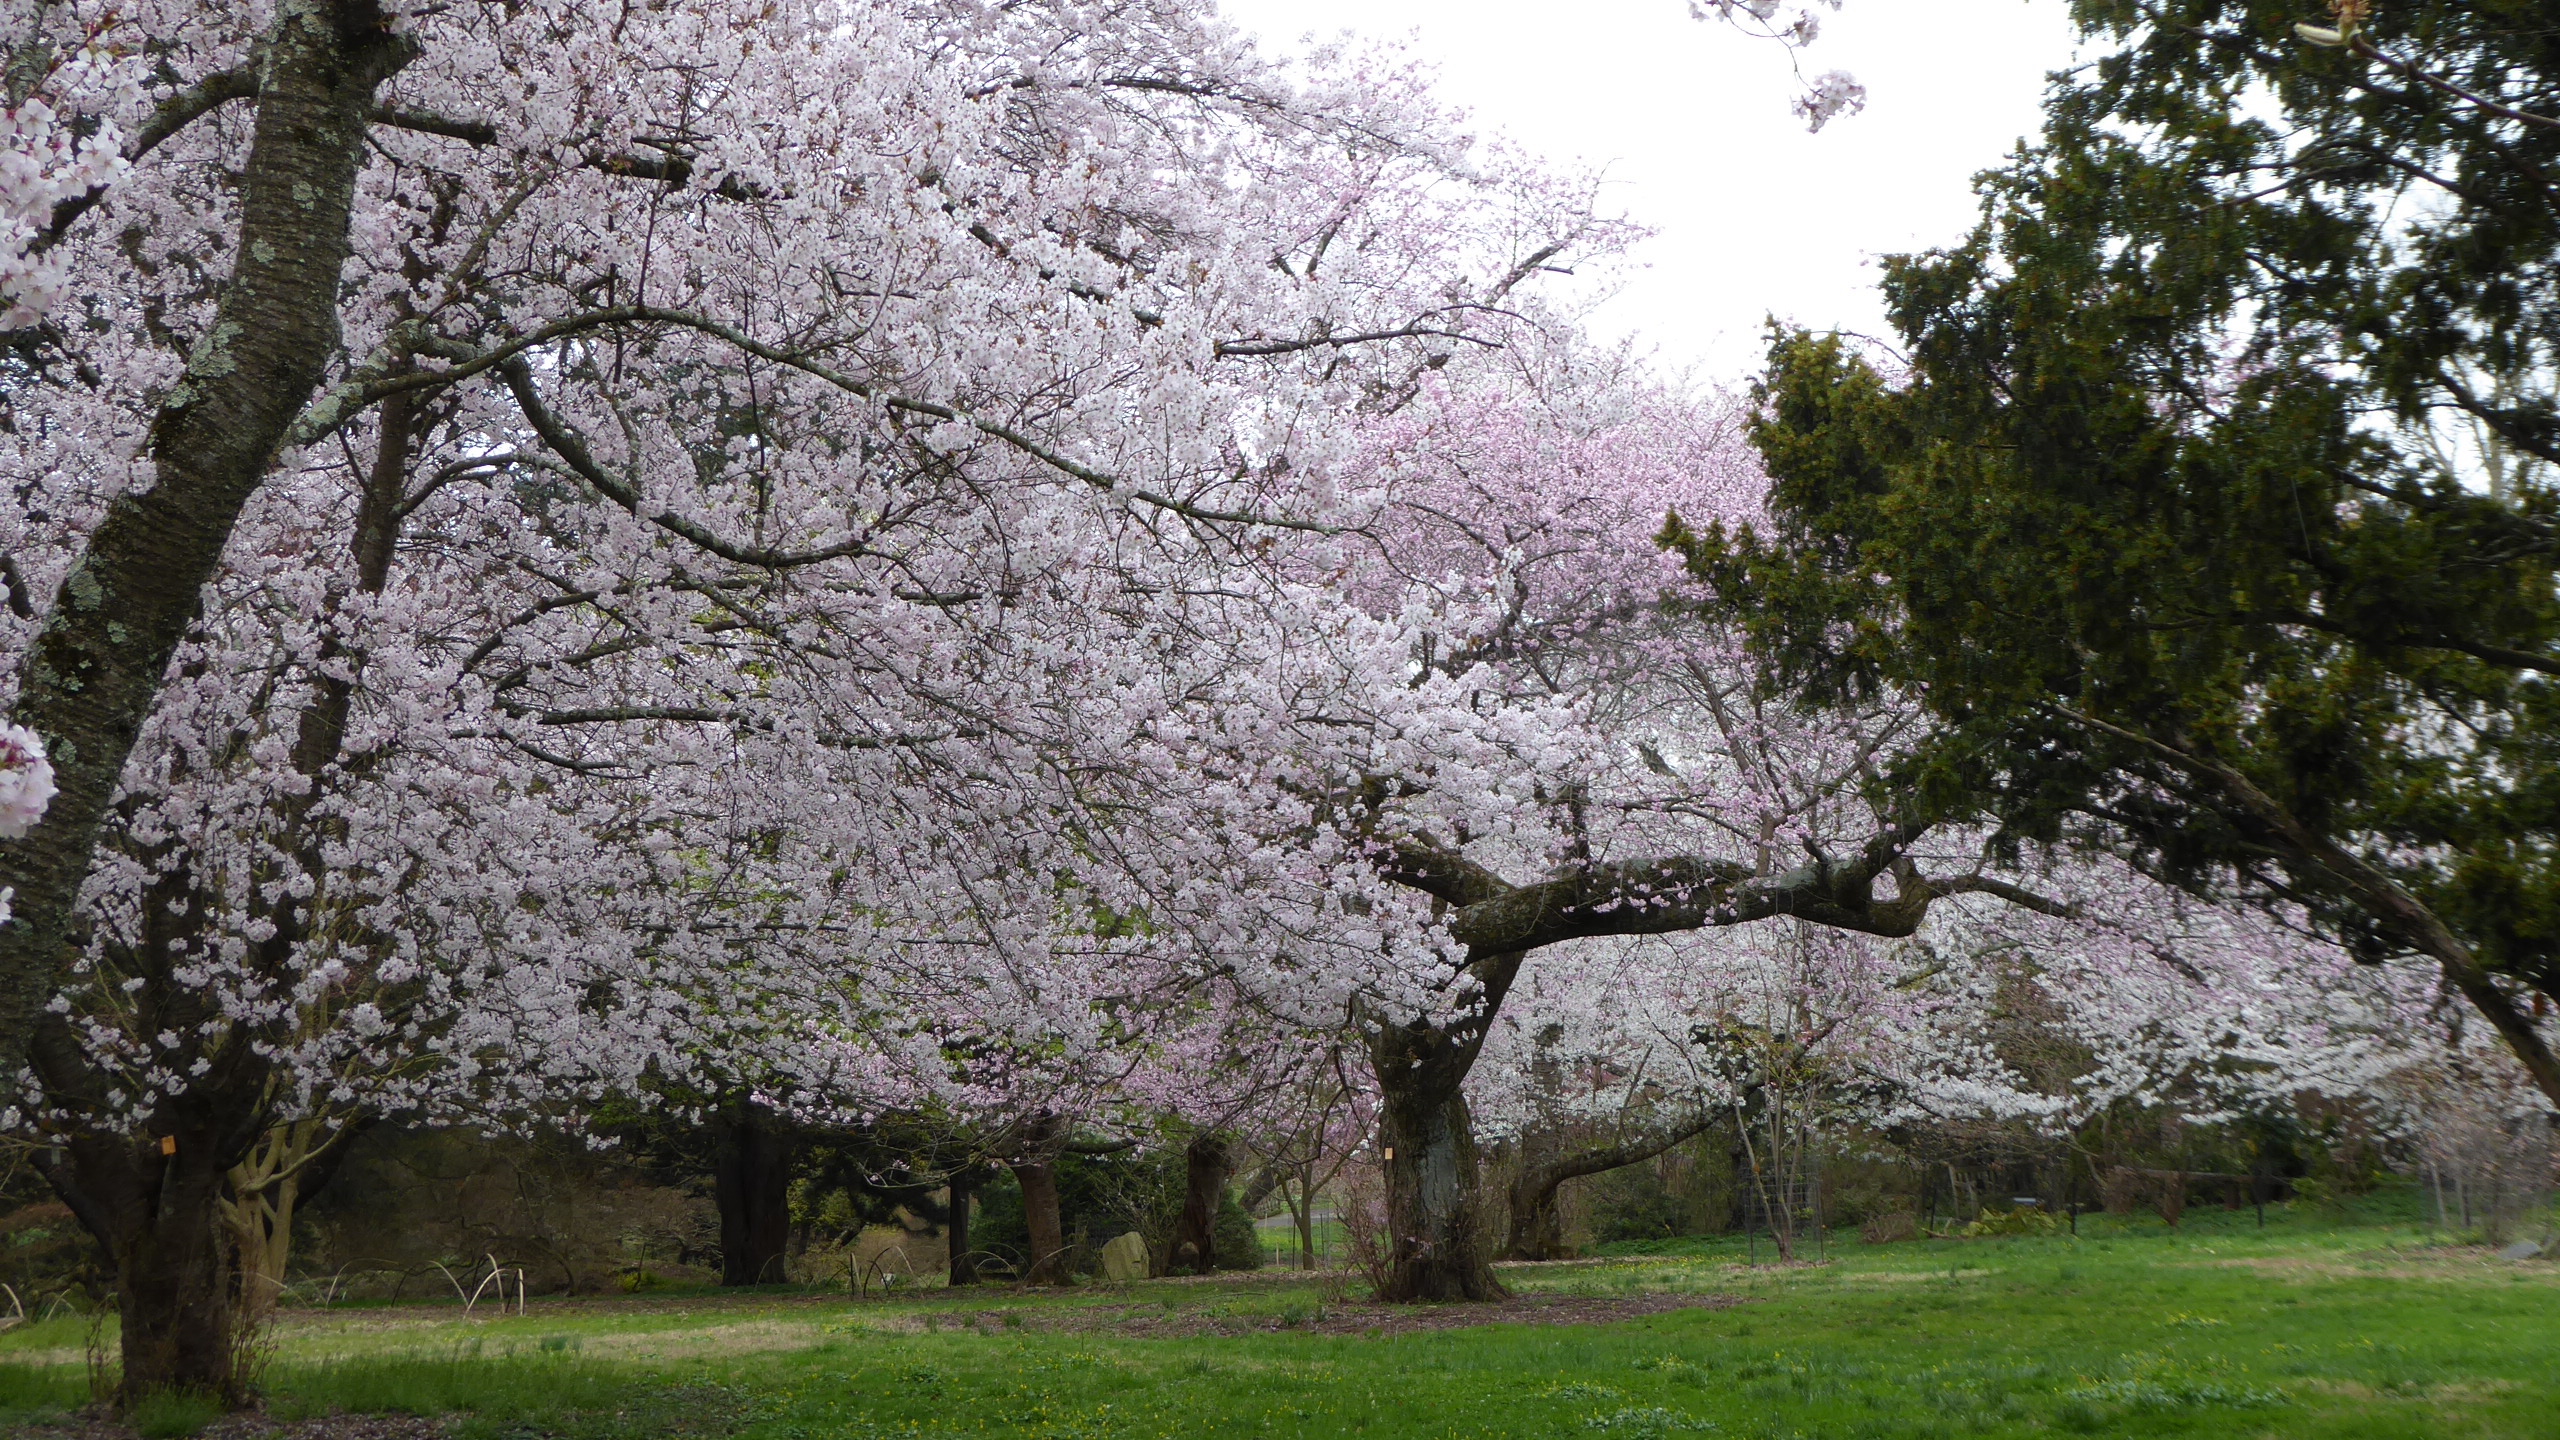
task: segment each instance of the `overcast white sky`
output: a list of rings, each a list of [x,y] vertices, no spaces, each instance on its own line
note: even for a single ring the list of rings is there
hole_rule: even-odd
[[[1226,14],[1280,49],[1346,29],[1384,38],[1409,37],[1415,52],[1440,68],[1443,94],[1470,111],[1479,130],[1502,133],[1544,157],[1605,165],[1617,206],[1658,233],[1637,255],[1642,267],[1597,319],[1604,331],[1641,333],[1673,364],[1698,364],[1706,378],[1734,378],[1756,366],[1762,316],[1884,334],[1872,258],[1955,240],[1976,215],[1968,180],[2037,129],[2043,73],[2069,64],[2074,51],[2063,0],[1848,0],[1799,59],[1807,75],[1846,69],[1869,87],[1868,109],[1808,136],[1788,108],[1796,83],[1783,49],[1689,17],[1683,0],[1220,0]]]

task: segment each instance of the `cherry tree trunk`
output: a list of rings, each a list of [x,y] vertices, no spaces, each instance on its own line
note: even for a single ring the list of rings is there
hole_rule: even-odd
[[[1012,1167],[1024,1200],[1029,1253],[1026,1283],[1048,1285],[1065,1283],[1067,1252],[1053,1157],[1044,1156],[1034,1161],[1018,1161]]]
[[[1187,1148],[1185,1201],[1168,1250],[1168,1269],[1172,1272],[1208,1273],[1216,1267],[1215,1224],[1224,1200],[1231,1162],[1227,1137],[1213,1132],[1194,1139]]]
[[[1387,1274],[1378,1297],[1389,1301],[1488,1300],[1505,1295],[1487,1260],[1478,1156],[1461,1087],[1475,1050],[1428,1025],[1384,1026],[1372,1040],[1372,1063],[1381,1091],[1380,1141],[1386,1190]]]
[[[1554,1135],[1532,1128],[1522,1138],[1519,1168],[1511,1188],[1510,1232],[1504,1253],[1513,1259],[1531,1260],[1569,1258],[1571,1252],[1564,1242],[1558,1194],[1563,1183],[1574,1178],[1604,1173],[1648,1161],[1705,1130],[1710,1121],[1703,1112],[1664,1126],[1651,1134],[1568,1152],[1561,1149]]]
[[[262,49],[255,127],[239,183],[241,221],[230,274],[216,301],[215,322],[167,394],[147,436],[156,483],[126,488],[111,502],[19,667],[15,717],[46,739],[60,791],[25,843],[0,846],[0,885],[16,889],[14,922],[0,928],[0,1067],[15,1067],[41,1008],[74,956],[77,899],[103,816],[180,640],[201,613],[201,595],[249,498],[268,475],[279,443],[320,382],[340,340],[339,283],[351,246],[349,223],[375,90],[415,52],[365,0],[288,0]]]
[[[718,1121],[715,1151],[715,1195],[721,1223],[722,1285],[735,1286],[775,1283],[787,1279],[786,1257],[790,1228],[788,1194],[790,1179],[790,1147],[788,1138],[777,1131],[771,1116],[749,1105],[724,1113]]]
[[[1545,1260],[1570,1258],[1563,1240],[1562,1216],[1558,1198],[1564,1177],[1542,1167],[1532,1165],[1524,1158],[1522,1172],[1512,1189],[1509,1234],[1504,1253],[1510,1258],[1521,1260]]]
[[[235,1308],[237,1286],[220,1214],[229,1161],[212,1132],[191,1127],[174,1136],[170,1154],[155,1137],[79,1137],[65,1146],[65,1158],[47,1163],[45,1175],[99,1245],[114,1270],[123,1366],[116,1397],[121,1407],[166,1391],[188,1392],[234,1406],[246,1399],[242,1318]]]
[[[953,1286],[974,1285],[979,1279],[970,1233],[971,1212],[976,1186],[976,1176],[966,1172],[955,1172],[950,1178],[948,1188],[948,1217],[945,1230],[948,1254],[947,1283]]]

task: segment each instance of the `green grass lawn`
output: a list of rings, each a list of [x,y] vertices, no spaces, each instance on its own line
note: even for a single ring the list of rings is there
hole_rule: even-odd
[[[463,1436],[736,1436],[756,1440],[968,1434],[1034,1437],[1463,1436],[1981,1437],[2054,1435],[2560,1438],[2560,1264],[2501,1261],[2482,1247],[2440,1244],[2412,1225],[2331,1225],[2273,1210],[2265,1232],[2246,1213],[2191,1212],[2182,1230],[2084,1220],[2082,1237],[1834,1245],[1829,1265],[1746,1269],[1726,1242],[1680,1242],[1659,1253],[1505,1270],[1526,1318],[1656,1311],[1599,1324],[1497,1323],[1438,1329],[1346,1299],[1341,1286],[1280,1274],[1025,1293],[932,1291],[865,1302],[785,1291],[535,1302],[525,1317],[463,1316],[454,1303],[291,1312],[277,1329],[266,1389],[284,1417],[340,1410],[450,1414]],[[61,1319],[0,1336],[0,1434],[56,1417],[85,1398],[84,1323]]]
[[[1294,1264],[1298,1242],[1296,1230],[1288,1224],[1284,1215],[1278,1223],[1258,1228],[1258,1235],[1270,1264]],[[1321,1219],[1313,1227],[1313,1239],[1317,1256],[1337,1259],[1348,1254],[1348,1238],[1346,1228],[1337,1220]]]

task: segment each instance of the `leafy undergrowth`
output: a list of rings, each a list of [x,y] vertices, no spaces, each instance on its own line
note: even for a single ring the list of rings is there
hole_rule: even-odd
[[[444,1415],[462,1437],[734,1436],[741,1440],[963,1435],[1036,1437],[1273,1436],[1719,1436],[1774,1440],[1946,1440],[1971,1436],[2542,1437],[2560,1435],[2560,1380],[2546,1342],[2560,1325],[2560,1265],[2507,1262],[2400,1227],[2340,1225],[2274,1211],[2262,1232],[2252,1216],[2192,1215],[2181,1231],[2083,1219],[2082,1235],[1834,1247],[1829,1265],[1745,1268],[1710,1246],[1505,1272],[1535,1304],[1476,1312],[1488,1319],[1579,1314],[1608,1322],[1398,1330],[1324,1321],[1352,1313],[1339,1289],[1287,1276],[1098,1287],[1050,1295],[926,1292],[887,1302],[795,1295],[541,1304],[523,1317],[460,1316],[451,1306],[294,1314],[280,1329],[267,1387],[278,1419],[345,1411]],[[0,1433],[79,1402],[88,1380],[61,1336],[38,1329],[1,1339]],[[1602,1301],[1686,1294],[1719,1302],[1654,1309]]]

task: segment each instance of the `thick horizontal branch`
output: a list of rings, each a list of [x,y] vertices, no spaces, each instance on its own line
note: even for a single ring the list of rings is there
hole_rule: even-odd
[[[682,706],[607,706],[547,710],[509,704],[508,712],[549,727],[658,722],[685,724],[720,724],[769,733],[778,727],[773,717],[745,710]],[[854,735],[832,730],[811,735],[815,742],[830,749],[863,751],[918,747],[983,737],[983,732],[964,728],[935,732],[884,736]]]
[[[1530,1181],[1535,1188],[1550,1190],[1568,1180],[1619,1169],[1655,1158],[1673,1147],[1705,1131],[1721,1117],[1703,1111],[1687,1117],[1668,1128],[1637,1139],[1577,1151],[1536,1169]]]
[[[1491,902],[1516,888],[1487,868],[1453,852],[1412,838],[1398,843],[1384,870],[1390,879],[1455,906],[1464,907]]]
[[[1912,935],[1923,919],[1932,891],[1905,883],[1904,893],[1889,901],[1874,897],[1875,871],[1818,861],[1778,875],[1762,876],[1741,862],[1684,856],[1577,866],[1561,877],[1514,887],[1498,896],[1467,905],[1451,918],[1451,935],[1475,953],[1526,951],[1572,939],[1609,935],[1665,934],[1728,926],[1790,915],[1839,929],[1892,937]]]
[[[2076,907],[1988,875],[1927,876],[1905,858],[1905,850],[1929,829],[1919,823],[1896,823],[1882,829],[1845,862],[1818,853],[1804,866],[1770,876],[1743,862],[1696,856],[1675,856],[1577,865],[1545,880],[1515,885],[1453,851],[1413,838],[1399,843],[1382,869],[1387,878],[1447,903],[1450,933],[1478,959],[1511,957],[1568,940],[1613,935],[1670,934],[1790,916],[1838,929],[1896,938],[1916,933],[1932,902],[1970,892],[2060,918],[2077,918]],[[1879,897],[1878,882],[1889,874],[1895,882],[1892,897]]]
[[[543,711],[534,713],[539,724],[557,726],[655,721],[686,723],[725,723],[737,718],[737,712],[697,707],[647,706],[623,706]]]
[[[1387,330],[1341,335],[1327,335],[1294,340],[1260,339],[1225,340],[1217,342],[1214,353],[1222,357],[1275,356],[1322,348],[1338,348],[1405,338],[1432,337],[1468,342],[1492,349],[1501,348],[1495,342],[1444,328],[1416,325]]]
[[[2273,624],[2297,625],[2372,647],[2447,651],[2467,655],[2490,664],[2546,674],[2560,674],[2560,658],[2449,633],[2408,628],[2382,630],[2348,625],[2316,612],[2296,607],[2247,613],[2241,618]]]
[[[1920,882],[1926,889],[1938,895],[1976,893],[1988,895],[2018,907],[2061,919],[2079,919],[2083,912],[2077,904],[2059,901],[1997,878],[1977,874],[1954,877],[1931,877]]]

